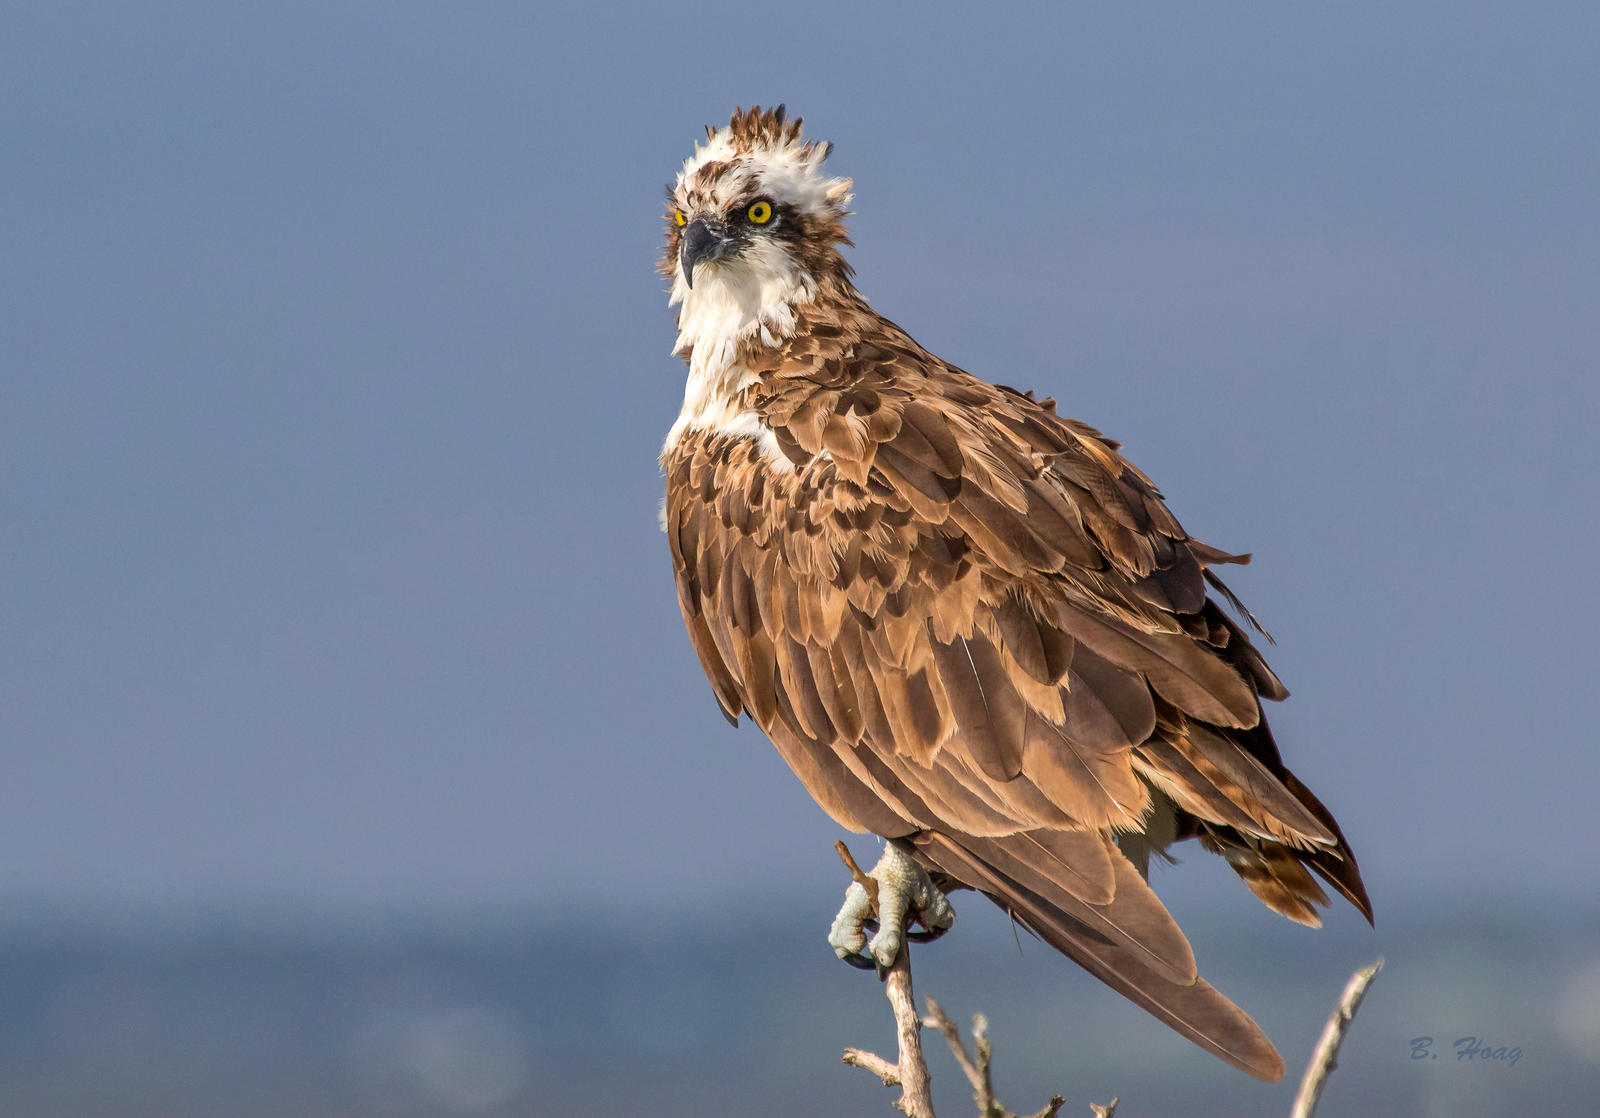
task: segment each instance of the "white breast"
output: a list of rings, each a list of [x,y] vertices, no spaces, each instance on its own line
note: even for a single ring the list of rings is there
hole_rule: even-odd
[[[814,281],[775,244],[758,240],[735,260],[709,262],[698,268],[693,289],[685,283],[679,268],[670,303],[681,306],[675,353],[690,357],[682,409],[665,440],[663,454],[671,451],[686,430],[704,430],[760,439],[766,456],[787,463],[772,434],[754,413],[738,409],[735,400],[757,378],[739,360],[742,347],[751,343],[765,347],[777,347],[792,334],[796,323],[795,307],[815,297]]]

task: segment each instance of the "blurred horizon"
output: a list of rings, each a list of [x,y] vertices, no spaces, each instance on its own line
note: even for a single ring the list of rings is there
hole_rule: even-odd
[[[606,918],[527,921],[509,913],[355,922],[215,920],[148,933],[130,925],[0,926],[0,1099],[9,1115],[282,1114],[352,1118],[390,1114],[772,1114],[887,1114],[891,1092],[837,1058],[846,1045],[892,1050],[892,1019],[877,981],[831,958],[815,911],[642,926]],[[1210,918],[1188,923],[1202,973],[1256,1017],[1282,1051],[1289,1070],[1280,1084],[1262,1086],[1195,1047],[1025,935],[1015,940],[994,906],[963,892],[953,935],[913,952],[918,995],[932,995],[966,1027],[975,1011],[990,1018],[998,1093],[1012,1106],[1033,1106],[1058,1090],[1076,1107],[1117,1094],[1133,1114],[1282,1113],[1349,972],[1381,955],[1387,959],[1347,1039],[1320,1112],[1437,1115],[1561,1109],[1589,1088],[1600,1064],[1600,909],[1573,914],[1440,912],[1372,933],[1358,920],[1336,920],[1325,931],[1262,935],[1259,920]],[[961,1107],[968,1092],[948,1056],[929,1038],[937,1104]],[[1459,1059],[1455,1042],[1467,1036],[1514,1059]],[[1439,1060],[1414,1057],[1419,1036],[1433,1036]]]

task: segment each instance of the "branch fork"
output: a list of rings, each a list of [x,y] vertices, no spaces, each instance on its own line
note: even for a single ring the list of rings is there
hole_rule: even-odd
[[[968,1051],[957,1026],[931,997],[927,998],[928,1017],[922,1017],[916,1011],[909,960],[909,943],[903,943],[894,961],[882,977],[895,1020],[898,1044],[897,1062],[858,1048],[847,1048],[841,1057],[844,1063],[870,1071],[887,1086],[900,1086],[902,1095],[893,1105],[910,1118],[936,1118],[932,1102],[929,1074],[920,1036],[923,1027],[937,1029],[944,1037],[973,1090],[981,1118],[1020,1118],[995,1100],[991,1076],[992,1045],[987,1036],[987,1022],[980,1014],[974,1017],[975,1056]],[[877,883],[863,873],[842,841],[835,848],[854,880],[875,897]],[[1065,1100],[1056,1094],[1046,1107],[1026,1118],[1056,1118]],[[1093,1106],[1097,1118],[1111,1118],[1118,1100],[1113,1099],[1107,1107]]]

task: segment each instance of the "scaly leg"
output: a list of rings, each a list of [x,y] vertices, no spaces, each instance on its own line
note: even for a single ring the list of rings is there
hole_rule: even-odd
[[[926,871],[909,854],[890,841],[876,866],[866,876],[877,886],[875,899],[861,882],[853,881],[846,893],[845,900],[829,931],[828,941],[840,958],[860,968],[889,968],[893,963],[907,937],[906,928],[909,920],[916,920],[927,932],[908,934],[912,940],[932,940],[950,929],[956,916],[945,895],[935,886]],[[876,915],[877,929],[869,942],[866,934]]]

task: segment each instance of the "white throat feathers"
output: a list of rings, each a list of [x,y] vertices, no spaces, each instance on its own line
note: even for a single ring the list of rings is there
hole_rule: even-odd
[[[749,347],[778,347],[795,332],[798,308],[816,297],[817,281],[782,239],[760,234],[747,238],[737,252],[701,260],[690,285],[679,259],[674,266],[670,305],[678,307],[678,334],[673,352],[690,360],[682,408],[665,441],[664,452],[669,452],[687,430],[709,430],[761,440],[764,449],[787,465],[771,434],[754,414],[738,410],[734,401],[756,378],[739,359]],[[785,124],[780,110],[773,128],[756,138],[731,126],[711,131],[684,164],[671,193],[681,227],[688,219],[704,217],[724,222],[758,196],[816,217],[839,218],[850,200],[850,180],[827,177],[821,169],[830,145],[802,141],[798,120]]]
[[[675,354],[690,358],[681,413],[667,436],[666,449],[670,449],[685,430],[727,427],[735,418],[733,398],[756,379],[737,359],[745,342],[770,347],[781,345],[795,330],[797,307],[815,296],[815,280],[774,243],[760,243],[735,260],[708,262],[700,267],[695,287],[687,287],[680,270],[675,279],[671,303],[680,306]]]

